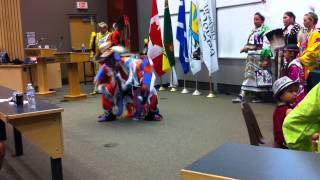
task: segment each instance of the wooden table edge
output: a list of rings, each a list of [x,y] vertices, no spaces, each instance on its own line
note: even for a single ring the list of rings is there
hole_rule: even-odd
[[[10,122],[10,120],[22,118],[35,116],[44,115],[52,114],[62,112],[65,110],[62,108],[56,108],[58,109],[53,109],[40,111],[32,112],[23,113],[12,115],[5,115],[4,113],[0,112],[1,116],[0,117],[4,117],[4,120]]]
[[[52,54],[56,55],[60,55],[73,54],[87,55],[89,55],[91,54],[87,52],[81,53],[83,52],[57,52]]]
[[[227,177],[216,175],[204,173],[194,171],[183,169],[181,169],[181,178],[182,180],[186,179],[187,180],[191,179],[196,180],[205,180],[209,179],[216,180],[238,180],[238,179]],[[195,175],[198,175],[199,177],[200,178],[196,178]],[[190,175],[190,178],[186,177]],[[184,178],[185,177],[187,178]]]
[[[0,64],[0,68],[21,68],[34,66],[36,64]]]

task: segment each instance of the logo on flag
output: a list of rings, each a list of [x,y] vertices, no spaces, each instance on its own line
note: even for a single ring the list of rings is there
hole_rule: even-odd
[[[211,0],[204,0],[203,3],[204,1],[203,11],[199,12],[201,13],[201,28],[200,32],[201,40],[201,47],[203,55],[203,60],[209,72],[209,76],[214,72],[218,70],[219,69],[218,65],[216,43],[216,31],[215,31],[213,19],[211,5]]]
[[[200,17],[199,14],[199,4],[198,0],[193,0],[191,1],[190,12],[189,32],[189,34],[188,47],[190,63],[191,70],[193,74],[194,74],[198,73],[201,69],[201,50],[200,45],[199,26]]]

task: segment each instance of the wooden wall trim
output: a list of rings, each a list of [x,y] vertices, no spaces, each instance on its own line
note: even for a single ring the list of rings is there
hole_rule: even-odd
[[[0,50],[3,51],[7,51],[11,59],[17,58],[22,59],[24,58],[23,35],[22,31],[21,14],[21,0],[0,0]]]

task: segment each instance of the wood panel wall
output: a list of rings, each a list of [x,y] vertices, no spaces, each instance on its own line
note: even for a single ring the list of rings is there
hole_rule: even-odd
[[[24,58],[23,35],[22,31],[21,14],[21,0],[0,0],[0,51],[6,51],[8,52],[11,59],[17,58],[22,59]]]

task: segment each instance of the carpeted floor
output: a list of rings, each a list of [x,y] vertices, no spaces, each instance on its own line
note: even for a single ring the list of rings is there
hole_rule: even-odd
[[[66,91],[68,87],[64,87],[53,96],[48,98],[48,101],[64,108],[63,117],[64,141],[63,173],[66,180],[86,180],[90,179],[99,180],[179,180],[181,169],[222,144],[231,142],[236,143],[249,143],[249,139],[239,104],[231,104],[232,96],[218,94],[216,99],[209,99],[204,96],[192,96],[188,94],[172,93],[167,91],[159,93],[159,104],[161,112],[164,118],[159,122],[119,120],[113,122],[97,123],[97,117],[101,112],[100,95],[90,96],[85,100],[73,102],[60,102]],[[0,174],[0,180],[18,180],[23,179],[30,180],[51,179],[51,173],[49,157],[44,154],[26,140],[24,140],[24,156],[18,158],[13,156],[14,149],[12,134],[12,129],[8,126],[7,152],[3,168]],[[272,139],[272,112],[274,105],[270,103],[251,104],[258,120],[263,134],[267,139]],[[88,93],[93,88],[89,85],[82,86],[82,91]]]

